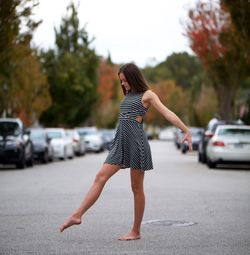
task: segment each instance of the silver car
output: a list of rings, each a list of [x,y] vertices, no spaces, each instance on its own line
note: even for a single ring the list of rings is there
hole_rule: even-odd
[[[86,152],[86,148],[85,141],[84,137],[80,137],[80,136],[77,131],[78,130],[72,129],[66,129],[66,134],[72,141],[73,146],[74,154],[78,156],[84,155]]]
[[[85,139],[86,149],[87,151],[100,152],[104,150],[104,144],[101,132],[100,133],[96,127],[81,127],[76,129],[79,135]]]
[[[232,162],[241,163],[250,163],[250,126],[240,125],[222,125],[218,126],[213,137],[209,141],[207,147],[207,164],[209,168],[215,168],[218,163],[224,163],[222,162],[228,163]]]

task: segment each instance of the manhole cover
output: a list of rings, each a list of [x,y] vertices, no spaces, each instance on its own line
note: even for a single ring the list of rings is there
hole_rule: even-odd
[[[157,220],[153,220],[143,221],[142,224],[149,224],[154,225],[167,226],[184,227],[192,226],[193,225],[198,224],[194,222],[183,221],[179,220],[171,220],[159,219]]]

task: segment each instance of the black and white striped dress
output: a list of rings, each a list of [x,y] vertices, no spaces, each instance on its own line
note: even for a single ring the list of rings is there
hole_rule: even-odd
[[[143,128],[143,122],[141,123],[136,120],[136,117],[140,116],[144,116],[148,109],[144,107],[141,100],[144,92],[129,92],[122,101],[120,105],[120,110],[119,121],[114,140],[113,140],[112,144],[109,149],[109,153],[104,163],[119,165],[123,168],[127,168],[143,170],[143,171],[153,169],[153,166],[150,146],[146,135]]]

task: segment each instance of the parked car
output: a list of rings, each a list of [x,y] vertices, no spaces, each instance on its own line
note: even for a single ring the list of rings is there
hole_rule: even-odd
[[[216,130],[213,136],[209,141],[207,147],[207,164],[209,168],[215,168],[218,163],[228,163],[232,162],[243,163],[250,163],[250,126],[238,125],[220,125]]]
[[[67,137],[64,129],[62,128],[46,128],[46,132],[48,136],[51,140],[51,144],[53,149],[54,155],[54,157],[64,160],[68,158],[71,158],[71,160],[74,156],[73,145],[71,140]]]
[[[86,152],[86,148],[85,141],[84,137],[80,137],[80,136],[77,131],[78,130],[72,129],[67,129],[66,131],[66,135],[72,140],[73,146],[74,154],[78,156],[84,155]]]
[[[201,139],[202,135],[204,131],[204,129],[203,128],[195,127],[190,127],[189,129],[192,136],[192,145],[193,151],[197,151],[198,149],[199,143]],[[187,142],[185,142],[181,144],[180,147],[182,153],[186,153],[187,152],[189,148]]]
[[[33,145],[31,139],[30,141],[29,133],[26,129],[23,123],[20,119],[8,118],[2,118],[0,121],[0,164],[15,164],[18,169],[23,169],[27,166],[33,166]]]
[[[175,137],[174,132],[175,132],[175,128],[171,127],[167,127],[169,128],[162,129],[159,133],[159,140],[173,141]]]
[[[180,149],[181,145],[181,143],[184,133],[183,135],[183,131],[177,128],[176,128],[174,132],[174,142],[176,146],[177,149]]]
[[[201,139],[199,143],[198,150],[198,161],[202,163],[206,163],[207,159],[207,145],[209,141],[213,136],[217,127],[221,125],[239,125],[243,124],[237,121],[231,121],[217,120],[219,121],[214,121],[209,123],[207,128],[203,133]]]
[[[51,143],[51,139],[48,136],[45,130],[46,129],[38,128],[31,128],[30,130],[29,128],[30,134],[30,139],[32,140],[34,148],[34,159],[36,159],[42,161],[43,163],[47,163],[49,161],[53,161],[54,156],[53,153],[53,148]]]
[[[101,134],[96,127],[82,127],[80,128],[76,128],[76,129],[81,137],[84,137],[86,146],[86,150],[89,151],[100,152],[104,150],[102,135]]]
[[[102,129],[98,130],[100,131],[102,136],[103,142],[103,146],[105,149],[109,149],[114,139],[116,130],[114,129]]]

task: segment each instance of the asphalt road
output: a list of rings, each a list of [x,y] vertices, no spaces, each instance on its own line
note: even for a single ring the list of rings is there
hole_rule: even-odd
[[[122,242],[116,239],[129,231],[133,220],[133,196],[130,188],[129,169],[123,169],[110,179],[97,203],[85,215],[83,225],[75,226],[60,234],[59,226],[78,205],[80,201],[89,188],[107,153],[90,154],[64,162],[59,161],[46,165],[41,164],[24,170],[0,169],[0,255],[7,255],[23,254],[28,255],[42,254],[46,255],[63,254],[83,254],[114,255],[118,254],[191,255],[229,255],[250,255],[250,170],[246,168],[222,168],[210,171],[205,165],[198,164],[196,152],[183,155],[176,150],[172,142],[151,141],[151,147],[154,165],[154,170],[147,172],[145,178],[146,207],[142,229],[142,240]]]

